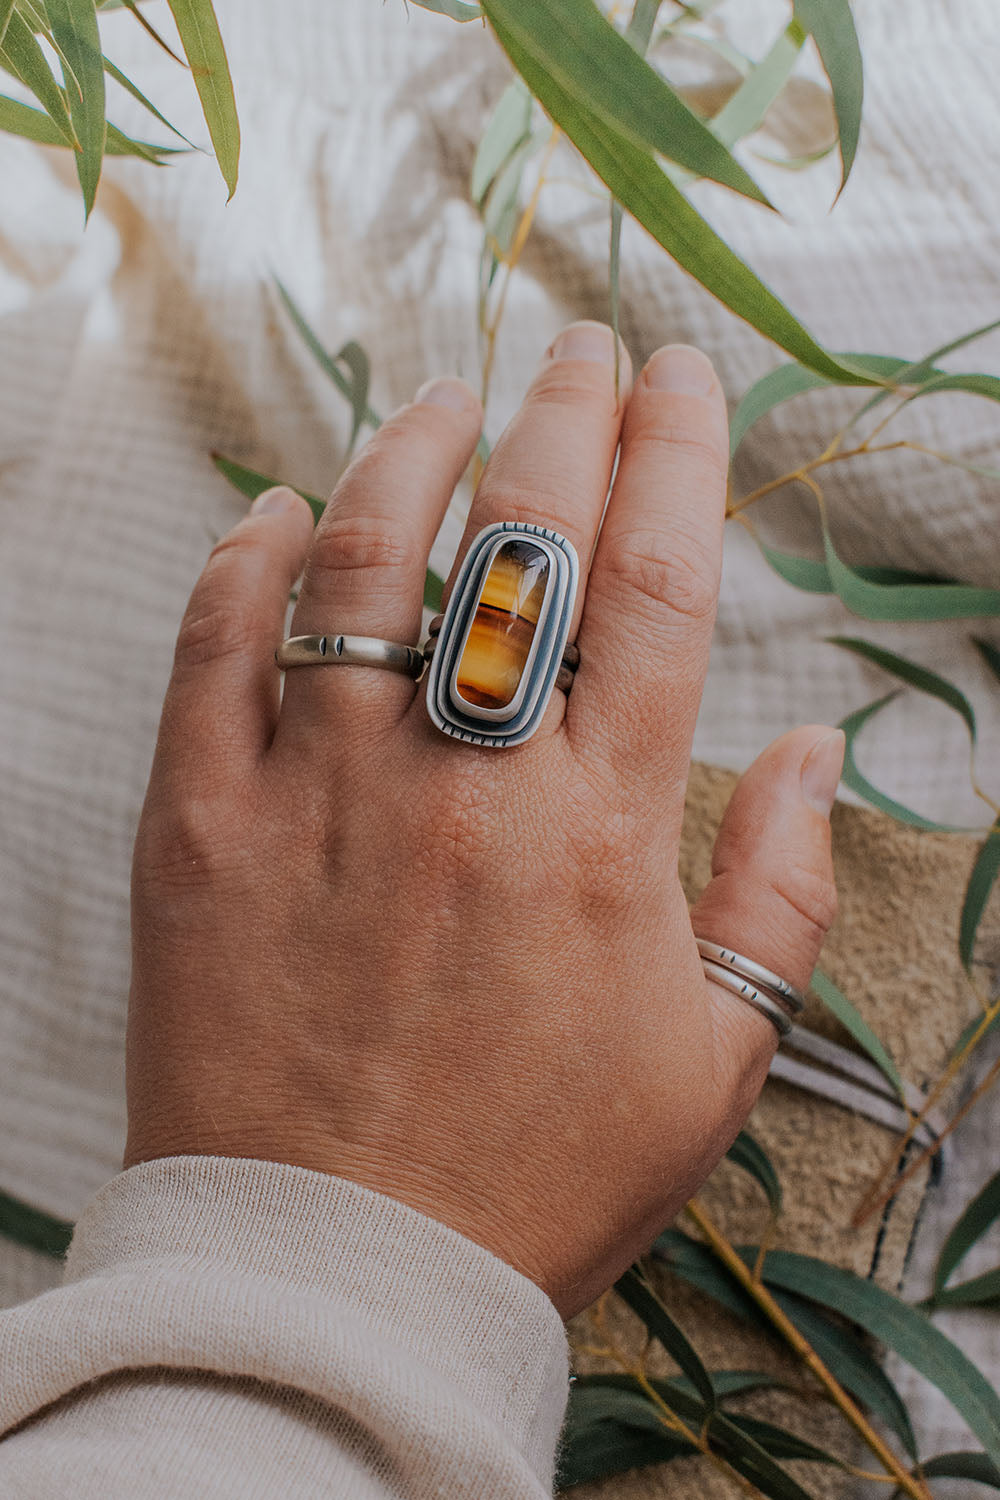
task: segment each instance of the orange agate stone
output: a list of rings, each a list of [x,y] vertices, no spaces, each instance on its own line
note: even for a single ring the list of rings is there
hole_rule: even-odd
[[[484,580],[455,675],[455,687],[460,698],[477,707],[492,710],[509,706],[517,692],[529,657],[548,583],[550,564],[547,554],[532,542],[519,538],[506,541],[495,553]]]

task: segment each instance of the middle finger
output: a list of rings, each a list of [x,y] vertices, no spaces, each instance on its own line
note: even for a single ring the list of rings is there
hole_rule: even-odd
[[[496,444],[472,503],[460,546],[445,589],[445,601],[450,595],[462,560],[473,538],[489,523],[512,521],[542,525],[566,536],[579,554],[581,576],[569,638],[572,642],[582,613],[582,598],[590,555],[600,525],[631,382],[631,363],[622,345],[618,397],[615,391],[615,337],[610,326],[595,322],[578,322],[565,329],[549,348],[522,405]]]

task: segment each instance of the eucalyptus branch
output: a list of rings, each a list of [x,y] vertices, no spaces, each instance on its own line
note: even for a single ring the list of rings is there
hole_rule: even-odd
[[[893,1453],[810,1344],[779,1305],[758,1274],[747,1267],[731,1243],[717,1227],[697,1200],[690,1200],[685,1210],[715,1254],[753,1299],[789,1345],[817,1378],[841,1413],[863,1440],[901,1490],[913,1500],[933,1500],[924,1481],[913,1476]]]

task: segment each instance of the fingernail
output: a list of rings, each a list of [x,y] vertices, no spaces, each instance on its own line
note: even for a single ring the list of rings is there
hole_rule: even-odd
[[[611,326],[593,321],[581,321],[570,325],[558,335],[547,352],[546,358],[584,361],[600,363],[613,367],[615,360],[615,336]]]
[[[842,730],[837,729],[830,732],[814,743],[802,764],[801,775],[802,794],[806,802],[826,817],[830,814],[841,778],[846,744],[846,739]]]
[[[440,377],[429,380],[419,387],[414,397],[414,403],[438,405],[461,411],[470,409],[477,404],[477,399],[469,386],[465,382],[453,377]]]
[[[249,512],[254,515],[266,513],[277,513],[289,510],[298,503],[298,497],[295,491],[286,486],[275,486],[264,491],[255,498]]]
[[[656,352],[647,363],[645,377],[647,385],[654,389],[701,396],[710,394],[715,388],[716,378],[711,362],[701,351],[688,345],[677,344],[667,346]]]

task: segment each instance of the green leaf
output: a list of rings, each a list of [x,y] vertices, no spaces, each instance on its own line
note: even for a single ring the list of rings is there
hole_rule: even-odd
[[[76,156],[76,166],[88,219],[93,207],[102,167],[107,133],[103,56],[94,0],[46,0],[46,14],[54,37],[78,81],[80,94],[67,82],[70,115],[82,149]]]
[[[347,340],[335,356],[337,362],[346,365],[350,375],[350,398],[352,410],[352,426],[347,452],[349,458],[368,412],[368,396],[370,385],[370,362],[364,349],[354,340]]]
[[[879,711],[898,696],[899,689],[878,699],[844,718],[839,725],[846,735],[845,757],[842,778],[844,784],[874,806],[901,822],[923,830],[952,832],[967,831],[957,827],[932,821],[878,790],[860,771],[854,758],[854,744],[865,724]]]
[[[520,77],[515,77],[505,90],[492,114],[479,143],[472,167],[470,190],[472,200],[479,205],[492,181],[513,152],[529,134],[532,108],[532,97]]]
[[[929,1478],[944,1478],[967,1479],[979,1484],[1000,1489],[1000,1469],[986,1454],[975,1452],[954,1452],[940,1455],[921,1464],[915,1472]]]
[[[860,571],[843,563],[834,549],[825,517],[821,515],[826,563],[835,591],[847,608],[860,617],[873,621],[928,621],[985,616],[1000,616],[1000,590],[958,583],[908,584],[887,586],[867,580]]]
[[[505,26],[500,14],[515,0],[488,0],[487,11],[501,44],[534,93],[624,207],[638,220],[681,266],[730,309],[802,363],[844,384],[869,384],[868,376],[851,370],[818,345],[788,309],[710,227],[648,153],[588,108],[585,90],[564,88],[544,62],[520,44],[517,34]],[[517,0],[518,8],[527,9],[527,0]]]
[[[412,0],[416,4],[426,10],[443,15],[455,21],[465,22],[482,18],[482,8],[471,0]]]
[[[831,85],[838,128],[842,166],[841,191],[846,183],[855,157],[860,133],[863,99],[863,69],[861,52],[849,0],[795,0],[794,14],[797,21],[812,36]]]
[[[516,62],[517,67],[546,108],[551,108],[544,89],[549,75],[558,87],[577,94],[590,113],[639,146],[648,148],[701,177],[709,178],[757,201],[767,203],[766,196],[729,151],[657,71],[650,66],[591,0],[486,0],[483,9],[494,29],[510,35],[542,80],[541,91]]]
[[[757,1140],[748,1131],[742,1130],[726,1153],[726,1158],[750,1174],[764,1190],[773,1216],[777,1219],[782,1209],[782,1189],[777,1173],[769,1157]]]
[[[351,341],[335,356],[330,355],[311,328],[304,315],[281,280],[275,277],[274,282],[286,309],[311,354],[339,391],[351,404],[355,422],[359,420],[376,429],[382,421],[367,403],[368,373],[368,362],[359,346]],[[344,351],[351,348],[361,352],[364,363],[351,365],[346,358]],[[341,362],[349,365],[347,374],[339,367]],[[359,375],[363,376],[363,387],[359,392]]]
[[[986,665],[1000,683],[1000,648],[989,642],[979,637],[972,637],[973,642]]]
[[[5,96],[0,96],[0,130],[17,135],[43,145],[68,147],[68,143],[47,114]],[[106,147],[107,153],[113,155],[136,155],[158,165],[164,165],[162,158],[178,154],[173,148],[160,147],[133,140],[109,123]]]
[[[995,1462],[1000,1452],[1000,1396],[965,1354],[921,1313],[874,1283],[812,1257],[786,1251],[770,1251],[764,1259],[762,1272],[765,1283],[800,1295],[833,1310],[865,1329],[871,1336],[887,1346],[933,1384],[958,1411]],[[749,1267],[757,1263],[757,1248],[749,1247],[739,1253]]]
[[[0,46],[2,46],[5,36],[7,28],[14,6],[14,0],[0,0]]]
[[[709,123],[712,131],[728,148],[755,131],[786,84],[804,43],[806,33],[794,19],[781,33],[763,59],[752,68],[726,103]]]
[[[19,79],[32,93],[43,107],[60,137],[61,142],[79,150],[80,146],[67,104],[64,92],[53,75],[43,52],[31,29],[18,12],[14,11],[9,18],[0,60],[5,69]]]
[[[166,118],[131,80],[106,57],[103,61],[105,72],[143,106],[148,112],[188,146],[194,149],[193,143],[174,126]]]
[[[240,129],[230,72],[224,46],[211,0],[167,0],[190,66],[220,169],[232,198],[237,184],[240,149]]]
[[[978,927],[991,893],[1000,873],[1000,821],[990,832],[978,852],[965,893],[960,919],[959,950],[962,961],[967,970],[971,966]]]
[[[828,642],[861,656],[915,688],[942,701],[961,716],[967,727],[972,743],[976,742],[976,722],[972,706],[964,694],[947,680],[930,670],[873,643],[854,637],[835,636],[826,638]]]
[[[679,1434],[668,1431],[648,1399],[638,1392],[633,1381],[630,1389],[591,1384],[592,1377],[581,1377],[571,1384],[565,1424],[561,1438],[557,1476],[557,1494],[581,1483],[591,1482],[635,1468],[665,1462],[694,1451],[690,1443]]]
[[[142,12],[135,0],[117,0],[122,7],[128,9],[154,42],[175,61],[183,65],[183,61],[157,30],[153,26]],[[111,8],[107,4],[98,8]]]
[[[284,482],[250,469],[223,455],[214,452],[212,459],[215,466],[240,493],[252,500],[259,494]],[[425,574],[424,606],[433,613],[440,613],[444,584],[444,580],[429,568]],[[308,502],[313,512],[314,520],[318,522],[327,502],[296,486],[290,486]]]
[[[637,1315],[693,1384],[707,1409],[712,1411],[716,1404],[716,1395],[710,1378],[700,1357],[646,1279],[640,1267],[633,1266],[615,1283],[615,1290]]]
[[[906,1408],[896,1388],[868,1350],[851,1331],[836,1323],[813,1303],[775,1289],[774,1298],[845,1389],[864,1407],[881,1418],[899,1439],[908,1454],[917,1459],[916,1437]],[[706,1246],[678,1230],[669,1228],[656,1241],[652,1254],[667,1264],[673,1272],[765,1335],[775,1332],[757,1305]]]
[[[936,361],[980,338],[1000,327],[1000,319],[995,319],[946,342],[918,360],[897,371],[894,384],[898,387],[920,384],[945,373],[936,368]],[[896,390],[890,389],[875,394],[854,416],[851,425],[890,396],[896,394]]]
[[[933,1298],[933,1308],[956,1307],[995,1306],[1000,1304],[1000,1268],[996,1268],[976,1277],[944,1289]]]
[[[505,254],[511,249],[519,219],[518,201],[525,169],[528,163],[550,139],[551,133],[548,126],[543,126],[520,143],[493,180],[482,205],[484,236],[489,248],[495,247],[499,253]]]
[[[727,1460],[735,1470],[748,1479],[773,1500],[813,1500],[809,1493],[790,1475],[778,1465],[764,1447],[751,1435],[750,1424],[716,1413],[711,1422],[712,1437],[725,1445]]]
[[[731,453],[735,453],[746,434],[760,419],[776,407],[806,391],[841,382],[795,363],[780,366],[764,375],[750,387],[741,400],[730,422]],[[910,368],[910,363],[898,357],[856,353],[846,353],[839,356],[853,368],[871,371],[873,384],[892,378],[902,370]]]
[[[242,494],[251,500],[267,490],[285,482],[248,468],[218,453],[212,453],[212,461],[219,472]],[[307,501],[313,511],[314,521],[318,521],[325,508],[325,501],[295,486],[290,486]]]
[[[811,989],[876,1064],[891,1084],[905,1106],[905,1087],[895,1062],[884,1045],[858,1012],[856,1008],[830,979],[821,970],[815,969],[810,984]]]
[[[55,1258],[63,1257],[71,1239],[73,1228],[72,1224],[42,1212],[5,1193],[0,1192],[0,1235],[20,1245]]]

